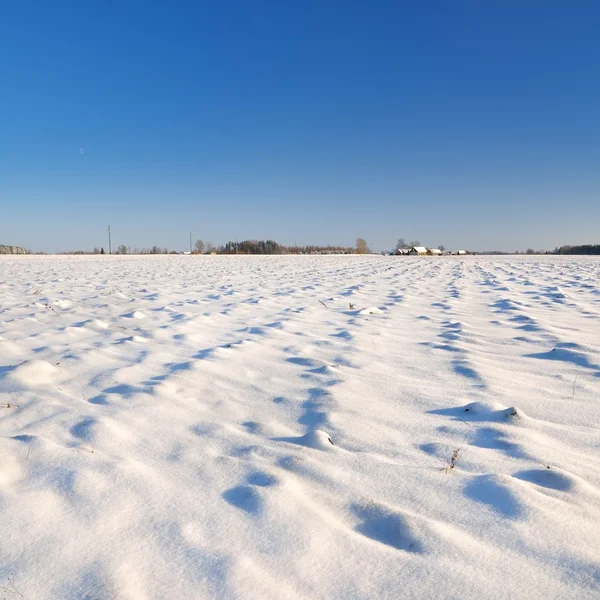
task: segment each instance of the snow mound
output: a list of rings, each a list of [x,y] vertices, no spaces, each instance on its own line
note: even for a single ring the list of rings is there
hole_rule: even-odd
[[[359,313],[361,315],[370,315],[383,314],[383,311],[377,307],[370,307],[360,310]]]
[[[501,404],[493,402],[474,402],[464,406],[463,411],[467,417],[473,417],[477,419],[491,420],[502,421],[500,420],[508,421],[512,419],[522,418],[526,416],[519,408],[514,406],[510,407],[506,407]]]
[[[23,478],[23,474],[22,461],[19,460],[11,454],[3,453],[2,462],[2,466],[0,469],[0,488],[8,486]]]
[[[0,357],[6,357],[9,353],[17,356],[21,356],[27,352],[17,344],[6,339],[0,336]]]
[[[146,316],[143,312],[139,311],[133,311],[133,312],[123,315],[124,317],[129,318],[138,319],[142,319],[146,318]]]
[[[54,305],[57,306],[62,309],[67,309],[72,307],[73,306],[73,302],[69,300],[58,300],[54,302]]]
[[[22,363],[8,374],[7,379],[20,386],[27,387],[37,387],[54,384],[60,373],[58,368],[46,361],[40,360],[30,360]]]
[[[276,438],[275,441],[282,441],[296,444],[315,449],[328,451],[333,449],[334,445],[329,434],[327,432],[320,430],[313,430],[302,436],[296,437]]]
[[[327,432],[320,430],[315,430],[309,432],[300,438],[298,441],[304,445],[311,448],[320,449],[324,449],[328,450],[334,445],[329,434]]]
[[[108,323],[98,319],[95,319],[91,321],[90,325],[96,328],[101,329],[106,329],[109,327]]]

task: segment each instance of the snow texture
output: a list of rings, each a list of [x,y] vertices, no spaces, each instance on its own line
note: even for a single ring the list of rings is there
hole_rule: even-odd
[[[463,599],[598,599],[600,593],[600,260],[592,258],[555,257],[493,258],[466,257],[422,258],[359,256],[248,257],[244,256],[72,257],[5,256],[0,258],[0,597],[34,600],[239,598],[260,599],[444,598]]]

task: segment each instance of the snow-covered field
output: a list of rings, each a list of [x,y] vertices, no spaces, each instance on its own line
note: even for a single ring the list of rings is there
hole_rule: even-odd
[[[104,256],[100,257],[0,257],[0,598],[33,600],[251,598],[261,599],[452,598],[599,599],[600,593],[600,259],[552,257],[498,258]]]

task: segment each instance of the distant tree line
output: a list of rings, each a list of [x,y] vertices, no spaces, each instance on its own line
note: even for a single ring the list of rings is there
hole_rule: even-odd
[[[139,255],[156,254],[180,254],[178,251],[156,246],[149,248],[132,248],[131,246],[119,245],[113,252],[113,254],[120,255],[135,254]],[[108,254],[104,247],[95,247],[92,251],[86,250],[79,250],[58,252],[55,254],[76,255],[101,255]],[[42,252],[41,252],[37,254],[47,254]]]
[[[196,240],[192,253],[197,254],[241,254],[264,255],[289,254],[370,254],[371,250],[364,238],[357,238],[355,246],[329,245],[312,245],[296,246],[284,245],[272,240],[256,240],[228,241],[225,245],[216,246],[210,242],[205,242],[200,239]],[[565,245],[556,248],[552,251],[536,250],[529,248],[525,251],[516,250],[513,254],[600,255],[600,244],[573,245]],[[136,248],[120,243],[112,253],[120,255],[145,255],[168,254],[180,254],[180,251],[172,250],[155,245],[148,248]],[[78,250],[57,253],[78,255],[101,254],[107,253],[104,247],[96,247],[91,251]],[[421,242],[417,240],[406,241],[401,237],[397,242],[396,249],[403,249],[421,246]],[[491,255],[511,254],[505,251],[491,250],[478,252],[474,254]],[[441,243],[437,248],[444,253],[445,248]],[[44,254],[42,251],[36,254]],[[9,247],[0,247],[4,249]]]
[[[281,244],[273,240],[253,240],[231,241],[217,247],[211,242],[205,242],[200,239],[196,240],[191,254],[223,254],[227,255],[240,254],[265,255],[288,254],[352,254],[369,252],[365,241],[359,238],[356,247],[333,245],[317,245],[291,246]],[[183,252],[155,245],[149,248],[140,248],[128,246],[121,244],[114,249],[112,254],[121,255],[145,255],[168,254],[180,254]],[[77,250],[60,252],[56,254],[75,255],[101,255],[108,254],[104,247],[96,247],[91,251]]]
[[[215,249],[218,254],[263,254],[271,255],[276,254],[347,254],[356,253],[358,250],[352,247],[327,245],[327,246],[310,245],[302,246],[289,246],[280,244],[273,240],[244,240],[242,241],[230,241],[223,245]]]
[[[600,244],[592,245],[588,244],[586,245],[572,246],[568,245],[562,246],[554,250],[553,254],[570,255],[600,255]]]
[[[30,253],[30,251],[22,247],[7,245],[0,245],[0,254],[19,254],[21,255]]]
[[[283,247],[275,241],[271,240],[243,240],[245,241],[238,242],[228,241],[223,247],[219,248],[218,252],[226,254],[233,254],[237,253],[246,254],[279,254],[283,253]]]

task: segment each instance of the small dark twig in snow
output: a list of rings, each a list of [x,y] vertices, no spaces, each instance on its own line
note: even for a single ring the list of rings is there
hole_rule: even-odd
[[[371,340],[373,346],[375,350],[377,350],[376,346],[372,337],[370,333],[368,334]]]
[[[4,588],[3,592],[6,593],[10,593],[10,594],[14,593],[18,594],[19,597],[24,598],[23,594],[20,593],[16,588],[14,584],[14,574],[11,574],[7,579],[10,588]]]
[[[49,310],[51,310],[57,316],[59,316],[59,313],[48,303],[47,303],[43,306]]]
[[[578,373],[575,377],[573,384],[572,396],[572,400],[576,399],[575,398],[575,390],[578,377]]]
[[[455,466],[455,464],[459,456],[460,448],[454,450],[451,457],[449,465],[439,470],[443,470],[447,473],[449,473]]]

